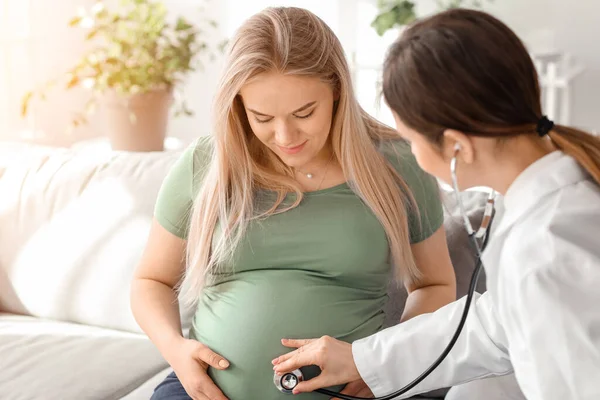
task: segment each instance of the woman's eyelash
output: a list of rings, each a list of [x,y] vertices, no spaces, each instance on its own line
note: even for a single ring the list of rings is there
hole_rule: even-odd
[[[308,118],[314,113],[314,108],[309,114],[301,116],[296,115],[297,118],[303,119]]]
[[[304,119],[308,118],[313,115],[314,111],[314,108],[309,114],[301,116],[297,115],[294,116],[297,118]],[[266,123],[270,122],[273,118],[270,118],[262,120],[257,118],[255,118],[255,121],[258,123]]]
[[[255,118],[256,122],[259,123],[267,123],[271,121],[273,119],[271,118],[263,120],[261,120],[257,118]]]

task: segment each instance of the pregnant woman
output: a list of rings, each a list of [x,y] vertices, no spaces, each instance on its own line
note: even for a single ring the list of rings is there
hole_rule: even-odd
[[[286,350],[279,341],[283,337],[318,337],[325,334],[349,342],[368,336],[382,329],[388,283],[394,278],[403,283],[409,294],[402,321],[437,309],[455,299],[455,281],[442,224],[443,215],[436,181],[419,168],[406,143],[396,137],[395,131],[377,122],[361,109],[353,93],[348,66],[340,42],[326,24],[312,13],[298,8],[269,8],[245,21],[232,40],[215,101],[212,135],[200,138],[187,148],[172,168],[160,190],[147,246],[132,283],[132,309],[137,321],[174,370],[156,389],[152,399],[270,400],[287,398],[274,387],[271,360]],[[196,307],[189,338],[182,337],[177,297]],[[370,394],[362,380],[346,384],[345,393]],[[303,399],[321,399],[321,395],[306,393]]]

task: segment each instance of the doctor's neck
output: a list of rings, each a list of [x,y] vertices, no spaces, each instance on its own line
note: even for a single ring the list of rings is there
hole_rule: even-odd
[[[553,152],[559,150],[549,138],[542,138],[532,135],[523,135],[504,140],[494,140],[495,143],[488,143],[475,150],[473,165],[464,165],[462,175],[458,166],[459,176],[472,175],[467,171],[471,170],[478,176],[474,180],[476,184],[468,186],[485,186],[493,189],[504,196],[513,183],[526,169],[539,160]]]

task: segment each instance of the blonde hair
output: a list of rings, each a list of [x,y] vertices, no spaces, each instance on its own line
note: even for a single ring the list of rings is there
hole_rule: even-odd
[[[286,74],[316,77],[331,84],[339,99],[334,114],[329,140],[334,154],[354,192],[368,205],[384,227],[390,246],[392,259],[399,277],[408,280],[418,279],[419,273],[411,253],[406,210],[407,205],[414,206],[414,201],[406,184],[377,149],[377,143],[386,139],[397,138],[395,131],[379,123],[362,110],[354,96],[349,70],[341,44],[329,27],[315,15],[301,8],[283,7],[266,9],[250,18],[241,26],[232,40],[214,103],[214,148],[213,157],[193,205],[187,245],[187,269],[181,286],[185,303],[195,303],[202,288],[215,273],[231,272],[231,256],[252,220],[288,210],[299,205],[303,198],[301,188],[293,178],[292,170],[254,136],[249,125],[239,94],[241,87],[258,74],[273,71]],[[253,200],[257,189],[271,190],[278,194],[275,204],[265,212],[259,213],[254,207]],[[289,193],[296,193],[296,201],[290,207],[280,208],[281,203]]]

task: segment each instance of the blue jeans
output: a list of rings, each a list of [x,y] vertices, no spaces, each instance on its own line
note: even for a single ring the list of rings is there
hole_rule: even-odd
[[[192,400],[185,390],[174,372],[172,372],[156,387],[153,394],[149,400]],[[430,400],[441,399],[444,397],[429,397],[425,396],[416,396],[412,399],[426,399]]]
[[[191,397],[187,393],[174,372],[172,372],[156,387],[152,396],[150,400],[191,400]]]

